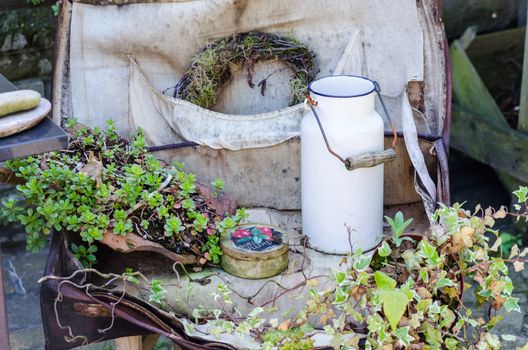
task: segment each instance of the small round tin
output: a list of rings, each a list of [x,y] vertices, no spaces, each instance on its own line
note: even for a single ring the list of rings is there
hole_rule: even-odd
[[[237,227],[228,235],[221,240],[220,245],[223,252],[221,259],[221,266],[227,272],[238,277],[250,279],[262,279],[277,275],[285,270],[288,265],[288,235],[283,231],[277,228],[266,225],[252,224],[246,224]]]

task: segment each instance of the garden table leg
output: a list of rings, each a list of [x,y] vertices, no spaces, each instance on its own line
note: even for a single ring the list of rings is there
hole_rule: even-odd
[[[142,336],[133,336],[129,337],[126,337],[115,339],[115,342],[116,350],[143,350],[142,343]]]
[[[136,336],[126,337],[115,339],[116,350],[151,350],[154,346],[160,336],[159,334],[151,334],[144,336]]]
[[[3,281],[3,275],[2,270],[3,272],[2,255],[0,250],[0,349],[10,350],[8,327],[7,318],[7,311],[5,301]]]
[[[153,348],[160,336],[159,334],[149,334],[151,335],[146,335],[142,337],[142,350],[149,350]]]

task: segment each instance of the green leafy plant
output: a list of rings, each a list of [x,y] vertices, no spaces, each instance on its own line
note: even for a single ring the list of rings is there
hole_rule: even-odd
[[[222,179],[218,178],[211,182],[211,186],[213,187],[213,196],[216,197],[217,197],[220,192],[224,190],[224,183]]]
[[[499,232],[493,228],[495,221],[507,215],[504,208],[497,210],[477,208],[473,213],[456,204],[450,207],[441,205],[432,218],[439,223],[432,226],[430,234],[421,238],[404,239],[404,230],[411,223],[400,214],[389,220],[393,234],[385,240],[371,257],[357,250],[345,260],[346,267],[333,272],[332,284],[318,291],[319,282],[310,276],[302,283],[286,291],[291,292],[300,287],[310,287],[305,308],[292,318],[281,320],[261,318],[259,307],[245,319],[231,312],[229,306],[210,311],[200,310],[197,322],[202,318],[211,325],[212,334],[230,333],[251,335],[262,344],[262,349],[313,349],[315,345],[313,341],[314,328],[310,320],[316,319],[323,323],[325,333],[330,336],[335,349],[360,348],[359,344],[364,336],[366,349],[499,349],[500,343],[498,336],[490,332],[503,318],[495,313],[502,309],[508,312],[520,312],[519,300],[513,293],[513,284],[506,264],[511,263],[516,271],[523,270],[528,248],[522,250],[514,244],[509,254],[504,256]],[[479,316],[462,301],[463,293],[474,293],[479,306],[488,310],[490,317]],[[229,289],[222,285],[216,296],[223,306],[231,304]],[[520,212],[510,215],[525,217],[528,213]],[[384,258],[380,264],[372,264],[380,256]],[[358,335],[355,329],[365,330]],[[491,235],[496,238],[489,244]],[[215,315],[212,322],[209,315]]]
[[[88,267],[97,260],[94,254],[96,253],[98,249],[96,245],[92,245],[87,248],[85,246],[81,245],[79,246],[73,243],[71,245],[72,254],[73,253],[75,257],[79,260],[84,267]]]
[[[151,282],[150,286],[150,290],[149,301],[152,302],[160,304],[163,302],[166,292],[162,285],[162,281],[157,279],[153,279]]]
[[[51,7],[52,10],[54,15],[57,16],[58,16],[60,9],[60,2],[58,1],[56,1]],[[39,5],[45,2],[45,0],[26,0],[26,2],[36,6],[37,5]]]
[[[133,233],[156,242],[178,253],[193,254],[199,256],[202,263],[210,261],[218,264],[221,253],[219,245],[221,235],[225,235],[247,217],[245,210],[239,210],[234,216],[225,216],[209,206],[201,194],[194,174],[185,172],[182,164],[165,165],[148,153],[144,135],[139,129],[130,142],[118,136],[113,122],[109,121],[106,130],[90,129],[77,125],[75,121],[68,120],[66,126],[71,135],[70,147],[68,151],[50,153],[6,162],[6,168],[19,178],[21,183],[17,188],[25,200],[25,206],[18,205],[14,199],[4,201],[0,209],[0,214],[4,221],[22,223],[28,235],[27,246],[30,251],[37,251],[44,246],[48,235],[53,230],[63,230],[77,234],[82,242],[71,247],[75,256],[86,266],[96,263],[96,242],[101,241],[108,232],[123,236]],[[217,178],[215,189],[223,188],[223,182]]]
[[[405,221],[402,211],[398,211],[395,216],[394,219],[388,216],[385,216],[385,219],[390,226],[393,236],[393,240],[397,247],[399,247],[403,241],[408,240],[413,240],[409,237],[403,236],[405,230],[408,226],[412,224],[413,220],[412,218]]]
[[[211,310],[194,309],[191,316],[197,324],[207,324],[209,334],[216,336],[226,333],[252,337],[265,349],[313,349],[315,345],[313,320],[317,320],[336,349],[358,348],[363,340],[365,349],[462,349],[475,350],[500,349],[500,339],[491,331],[501,320],[500,311],[520,312],[519,298],[515,294],[508,264],[516,271],[523,271],[528,251],[514,244],[505,252],[500,232],[495,227],[495,221],[510,215],[519,220],[528,220],[527,204],[528,188],[522,187],[514,193],[518,201],[511,214],[503,207],[498,210],[477,208],[471,212],[458,203],[450,206],[440,204],[432,219],[435,223],[424,237],[404,236],[413,219],[404,220],[402,212],[386,219],[393,232],[371,256],[356,250],[327,276],[311,276],[303,274],[304,280],[291,287],[280,285],[281,291],[277,297],[307,287],[306,305],[295,314],[268,320],[263,317],[264,305],[256,307],[243,318],[231,299],[231,290],[225,285],[219,285],[212,298],[219,307]],[[194,174],[187,174],[179,162],[166,167],[146,152],[144,136],[140,133],[129,143],[118,137],[111,122],[106,131],[77,128],[70,152],[61,152],[9,162],[6,166],[24,181],[18,188],[28,203],[28,207],[17,206],[14,200],[5,201],[1,210],[4,220],[22,222],[28,233],[28,248],[39,249],[50,230],[65,229],[76,233],[86,244],[71,247],[74,255],[86,266],[90,266],[97,251],[92,248],[106,230],[121,226],[115,234],[126,232],[127,223],[131,223],[133,231],[179,252],[193,252],[204,262],[218,263],[222,253],[219,244],[220,237],[229,232],[248,217],[242,208],[234,215],[224,217],[208,207],[200,195]],[[128,268],[122,275],[98,273],[95,269],[84,269],[108,280],[120,280],[124,292],[130,286],[146,292],[148,301],[161,308],[166,302],[167,292],[161,280],[150,280]],[[486,311],[483,316],[464,304],[463,293],[473,293],[480,309]],[[190,322],[184,326],[187,331],[193,331],[194,324]],[[319,283],[320,278],[328,282],[323,285]],[[259,239],[257,232],[250,239]]]
[[[512,264],[515,271],[522,271],[528,252],[528,248],[521,249],[514,244],[509,254],[504,256],[499,232],[493,228],[496,220],[509,215],[527,217],[528,212],[506,213],[503,207],[499,210],[476,208],[473,212],[463,209],[460,204],[449,206],[441,205],[432,218],[437,222],[427,236],[397,242],[402,235],[388,237],[372,257],[357,250],[348,256],[330,276],[304,276],[305,280],[292,287],[281,286],[282,290],[278,296],[307,287],[306,306],[295,313],[284,312],[283,319],[267,319],[262,316],[265,304],[257,306],[243,317],[231,297],[233,293],[227,285],[219,284],[212,296],[218,308],[207,310],[199,308],[192,310],[192,322],[185,323],[186,332],[198,332],[194,324],[207,324],[206,333],[220,338],[224,333],[253,338],[265,350],[315,349],[316,339],[324,331],[335,349],[441,349],[492,350],[501,348],[500,339],[491,331],[503,318],[498,312],[503,309],[507,312],[519,312],[520,308],[507,264]],[[140,289],[149,291],[147,295],[150,302],[161,305],[165,302],[166,292],[160,280],[148,280],[139,273],[128,270],[120,277],[129,281],[134,278]],[[480,316],[463,303],[463,294],[472,292],[485,316]],[[373,266],[373,262],[379,254],[387,258],[378,266]],[[224,218],[224,226],[230,228],[232,218]],[[330,282],[322,286],[319,282],[320,278]],[[490,246],[490,235],[496,238]],[[315,328],[314,319],[322,326]],[[118,277],[108,274],[107,279]],[[243,297],[237,292],[237,298]]]

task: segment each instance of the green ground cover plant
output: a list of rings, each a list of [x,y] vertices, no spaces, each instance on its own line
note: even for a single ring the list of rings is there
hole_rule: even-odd
[[[239,209],[236,214],[225,216],[209,206],[199,192],[195,174],[184,172],[184,165],[180,163],[164,164],[148,153],[144,135],[139,129],[129,142],[117,135],[113,121],[109,121],[105,131],[98,128],[89,129],[78,125],[73,121],[68,121],[67,128],[71,135],[69,150],[20,159],[6,162],[6,167],[22,182],[16,187],[26,202],[21,207],[14,198],[3,202],[0,211],[1,218],[8,222],[21,222],[27,233],[27,248],[33,252],[45,247],[48,236],[52,230],[65,230],[72,234],[80,235],[83,244],[72,244],[71,250],[84,266],[90,266],[96,262],[97,243],[108,232],[123,236],[133,233],[161,244],[174,252],[199,256],[202,263],[210,262],[218,265],[222,253],[219,247],[219,237],[240,223],[246,216],[244,209]],[[216,196],[223,188],[223,181],[217,178],[212,185]]]

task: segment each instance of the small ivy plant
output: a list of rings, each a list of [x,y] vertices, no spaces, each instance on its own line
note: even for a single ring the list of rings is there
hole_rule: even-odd
[[[5,166],[23,182],[16,187],[26,202],[24,206],[17,205],[15,199],[5,200],[0,208],[1,219],[8,222],[21,222],[27,233],[27,249],[37,251],[45,246],[47,237],[52,230],[63,230],[79,235],[81,242],[71,246],[72,253],[85,267],[96,263],[97,242],[102,240],[108,232],[123,236],[133,233],[159,243],[175,252],[198,255],[201,263],[211,262],[217,264],[222,253],[219,244],[221,236],[229,232],[248,216],[243,208],[231,216],[216,212],[199,193],[195,175],[184,171],[183,164],[176,162],[170,165],[163,164],[147,151],[144,134],[139,129],[129,142],[118,135],[113,122],[109,120],[106,130],[96,128],[90,129],[77,125],[76,120],[67,120],[66,127],[71,135],[69,150],[8,161]],[[213,183],[214,191],[222,191],[223,181],[217,178]]]
[[[432,218],[436,223],[427,236],[401,241],[403,217],[390,219],[400,227],[399,234],[388,237],[372,257],[357,250],[344,259],[339,269],[332,271],[330,276],[304,276],[304,282],[291,287],[280,286],[284,289],[277,298],[307,286],[306,305],[295,314],[288,312],[283,314],[283,319],[265,319],[263,306],[257,306],[243,317],[231,298],[233,293],[227,285],[219,284],[212,296],[218,308],[206,311],[203,307],[195,308],[189,316],[194,322],[185,322],[185,332],[205,332],[220,339],[224,333],[251,337],[265,350],[315,350],[317,337],[321,337],[321,329],[316,330],[311,321],[317,320],[335,349],[435,349],[498,350],[501,345],[498,336],[490,331],[503,319],[498,311],[520,312],[519,299],[515,295],[507,264],[512,264],[515,271],[523,271],[528,251],[515,245],[505,257],[499,232],[493,228],[496,220],[511,215],[522,220],[528,220],[526,208],[528,191],[518,193],[519,211],[510,213],[503,207],[498,210],[477,208],[472,212],[465,210],[459,203],[452,206],[441,205]],[[119,277],[147,292],[146,297],[154,306],[161,307],[166,303],[167,291],[159,279],[148,280],[140,273],[128,269]],[[489,317],[479,317],[462,301],[463,292],[475,294],[479,308],[484,308]],[[387,258],[382,264],[374,265],[375,257],[382,254]],[[319,279],[328,281],[321,289]],[[117,278],[113,273],[105,278]]]
[[[365,349],[457,349],[480,350],[500,348],[500,339],[490,331],[503,319],[497,311],[520,312],[519,299],[513,293],[514,286],[506,264],[512,263],[515,271],[523,270],[528,250],[514,245],[505,257],[499,232],[493,228],[496,219],[504,218],[508,214],[504,207],[498,210],[477,208],[474,212],[466,211],[459,203],[452,206],[441,205],[432,218],[439,224],[433,225],[430,234],[421,238],[404,236],[404,231],[413,220],[404,220],[403,213],[397,213],[394,218],[387,218],[393,234],[385,240],[372,257],[357,250],[345,260],[346,268],[333,271],[330,284],[323,289],[316,289],[320,282],[309,278],[299,285],[308,289],[306,306],[295,317],[282,320],[261,318],[262,308],[257,307],[245,318],[231,312],[231,292],[227,286],[220,285],[214,299],[219,301],[220,309],[206,310],[193,313],[196,323],[207,322],[212,335],[219,336],[224,333],[254,336],[264,349],[315,349],[314,328],[310,320],[319,320],[335,349],[361,348],[360,342]],[[487,309],[490,317],[478,317],[462,300],[463,292],[475,294],[479,307]],[[527,203],[528,189],[515,193],[519,200],[519,209]],[[510,213],[523,220],[528,220],[528,212]],[[188,324],[185,329],[192,332],[195,326]],[[373,264],[379,256],[385,257],[380,263]],[[355,334],[354,329],[365,329],[361,334]],[[496,239],[490,244],[490,236]],[[298,286],[286,290],[292,292]]]

